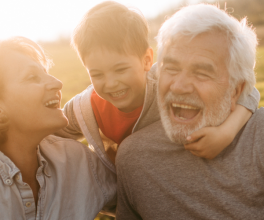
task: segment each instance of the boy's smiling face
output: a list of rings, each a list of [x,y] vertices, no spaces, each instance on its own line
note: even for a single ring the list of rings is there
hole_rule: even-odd
[[[153,62],[153,52],[151,48],[149,48],[141,59],[135,55],[126,55],[115,52],[102,49],[97,49],[89,55],[85,57],[84,62],[90,76],[91,81],[97,94],[102,98],[106,100],[111,103],[121,111],[126,112],[130,112],[143,105],[145,92],[146,82],[146,72],[150,70]]]

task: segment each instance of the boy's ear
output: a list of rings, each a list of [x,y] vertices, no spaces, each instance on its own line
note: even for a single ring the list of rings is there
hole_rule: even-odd
[[[243,91],[245,84],[245,82],[240,82],[242,83],[239,83],[233,91],[232,93],[231,102],[231,111],[235,111],[234,110],[236,106],[236,104],[240,96]]]
[[[153,50],[150,46],[146,51],[146,52],[143,58],[144,71],[148,72],[151,68],[153,64]]]

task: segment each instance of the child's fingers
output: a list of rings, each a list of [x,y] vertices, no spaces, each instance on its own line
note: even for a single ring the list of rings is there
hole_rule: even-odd
[[[194,143],[186,144],[184,146],[186,150],[192,151],[196,151],[196,152],[201,150],[200,147],[200,145],[195,142]]]
[[[213,159],[214,157],[215,156],[211,155],[211,152],[208,152],[204,150],[201,146],[201,145],[196,142],[193,143],[184,145],[185,149],[188,150],[194,155],[198,157],[200,157],[208,159]]]
[[[200,153],[199,155],[196,151],[189,151],[195,156],[200,157]]]
[[[203,128],[199,130],[192,133],[191,135],[187,136],[186,140],[189,142],[192,142],[197,141],[201,138],[205,136],[205,130],[206,132],[205,128]]]
[[[206,153],[193,150],[189,151],[195,156],[207,159],[213,159],[215,156],[207,154]]]

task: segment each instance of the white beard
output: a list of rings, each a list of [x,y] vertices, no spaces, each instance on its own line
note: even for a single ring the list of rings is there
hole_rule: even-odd
[[[231,111],[231,92],[229,89],[224,95],[217,100],[213,100],[209,106],[205,106],[197,94],[193,93],[194,94],[182,95],[176,95],[171,92],[168,92],[165,97],[160,97],[160,94],[158,92],[158,104],[162,123],[166,133],[170,140],[178,144],[183,144],[187,143],[186,138],[188,136],[194,132],[204,127],[209,126],[217,126],[223,123],[229,115]],[[202,119],[194,125],[189,125],[172,122],[170,116],[170,106],[172,102],[183,103],[189,105],[195,106],[201,109],[202,113]]]

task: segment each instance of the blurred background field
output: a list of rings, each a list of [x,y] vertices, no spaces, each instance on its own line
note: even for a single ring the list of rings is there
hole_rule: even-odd
[[[64,85],[62,91],[63,96],[62,101],[63,105],[75,95],[79,93],[85,89],[90,84],[90,80],[88,74],[82,64],[74,50],[70,46],[69,40],[62,39],[58,41],[46,43],[42,43],[42,45],[51,59],[53,59],[54,65],[51,69],[50,73],[62,81]],[[264,106],[264,45],[259,45],[257,52],[257,59],[255,71],[256,73],[257,82],[256,86],[261,94],[261,100],[259,106]],[[153,45],[153,46],[156,51],[155,45]]]
[[[85,69],[82,65],[77,55],[70,45],[70,37],[63,37],[55,41],[41,42],[40,43],[44,48],[51,59],[53,59],[54,65],[50,72],[53,75],[58,78],[63,82],[64,86],[62,91],[63,95],[62,104],[64,104],[75,95],[84,90],[90,83],[89,77]],[[225,9],[232,15],[240,19],[246,16],[248,17],[249,24],[255,26],[259,41],[259,45],[257,51],[257,60],[255,69],[257,81],[256,87],[257,87],[261,94],[261,100],[259,106],[264,106],[264,12],[264,0],[228,0],[224,1],[217,1],[221,9]],[[154,50],[156,52],[156,43],[154,38],[163,22],[182,6],[189,4],[189,1],[183,0],[166,11],[162,12],[156,16],[148,19],[150,30],[150,43]],[[208,1],[205,1],[215,4],[215,1]],[[206,2],[204,1],[195,1],[198,2]],[[154,58],[156,60],[156,53]]]
[[[62,92],[63,96],[62,103],[63,105],[74,96],[84,90],[90,83],[89,77],[85,69],[82,65],[77,55],[70,45],[70,37],[63,37],[55,41],[43,42],[39,42],[44,48],[51,59],[53,59],[54,65],[50,72],[53,75],[62,81],[64,85]],[[259,41],[259,45],[257,49],[257,60],[255,69],[257,81],[256,86],[261,95],[261,99],[259,106],[264,106],[264,12],[264,0],[228,0],[224,1],[217,1],[221,9],[225,9],[232,15],[240,19],[247,16],[250,24],[255,26]],[[190,1],[178,1],[180,3],[166,11],[162,12],[156,16],[148,19],[150,30],[150,42],[155,52],[155,60],[156,58],[156,43],[154,39],[162,23],[170,16],[181,7],[190,3]],[[109,220],[115,218],[104,216],[99,214],[95,220]],[[215,1],[210,1],[206,1],[215,4]],[[201,1],[197,0],[196,3]]]

